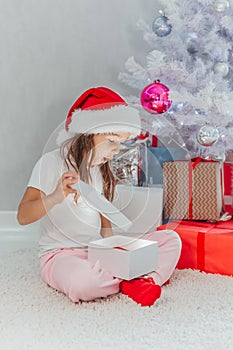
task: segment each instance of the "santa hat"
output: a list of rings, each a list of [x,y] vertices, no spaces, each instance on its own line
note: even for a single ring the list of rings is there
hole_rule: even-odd
[[[141,130],[141,124],[138,110],[132,107],[129,107],[122,97],[113,91],[105,87],[95,87],[97,88],[92,88],[83,93],[75,102],[70,109],[67,116],[65,124],[65,129],[60,132],[58,136],[57,143],[59,144],[78,133],[85,134],[110,133],[130,132],[134,136],[138,135]]]

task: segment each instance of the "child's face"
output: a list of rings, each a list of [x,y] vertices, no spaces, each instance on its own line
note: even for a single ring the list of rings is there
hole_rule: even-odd
[[[119,153],[121,144],[126,141],[126,139],[132,134],[128,133],[112,133],[110,134],[98,134],[94,135],[95,153],[94,159],[93,160],[92,165],[97,165],[105,163],[113,158],[114,155]]]

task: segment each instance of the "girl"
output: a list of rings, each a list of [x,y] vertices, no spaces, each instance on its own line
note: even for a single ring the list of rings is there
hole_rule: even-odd
[[[41,219],[42,231],[40,242],[40,268],[42,279],[51,287],[66,294],[74,302],[87,301],[121,292],[127,295],[142,306],[151,306],[161,295],[161,285],[168,280],[176,265],[180,254],[181,246],[179,236],[173,231],[168,230],[149,233],[142,238],[158,241],[159,253],[158,269],[147,276],[127,281],[123,281],[102,270],[98,263],[92,264],[87,258],[87,249],[89,241],[112,235],[111,223],[95,209],[86,203],[73,186],[80,179],[92,185],[99,193],[103,193],[108,200],[112,201],[114,196],[115,180],[108,162],[119,152],[121,143],[129,137],[140,133],[140,118],[137,110],[128,106],[126,102],[117,94],[111,90],[103,87],[89,89],[81,95],[71,108],[66,119],[65,128],[58,137],[58,141],[61,145],[60,149],[44,154],[34,167],[25,193],[19,205],[17,218],[20,224],[25,225]]]

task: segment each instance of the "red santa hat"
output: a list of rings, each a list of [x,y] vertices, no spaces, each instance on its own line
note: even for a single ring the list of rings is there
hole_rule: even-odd
[[[75,102],[70,109],[67,116],[65,124],[65,129],[60,132],[58,136],[57,143],[59,144],[78,133],[85,134],[110,133],[130,132],[134,136],[138,135],[141,130],[141,124],[138,110],[127,105],[123,98],[113,91],[105,87],[95,87],[97,88],[92,88],[83,93]]]

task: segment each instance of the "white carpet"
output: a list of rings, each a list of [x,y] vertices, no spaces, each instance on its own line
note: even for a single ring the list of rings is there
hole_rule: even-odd
[[[164,287],[161,299],[152,307],[143,308],[121,294],[109,298],[85,303],[73,304],[62,294],[52,290],[40,280],[38,270],[37,249],[26,249],[0,256],[0,349],[9,350],[90,350],[96,349],[137,350],[149,349],[170,350],[195,349],[222,350],[233,349],[233,278],[224,276],[201,273],[191,270],[175,271],[170,284]]]

